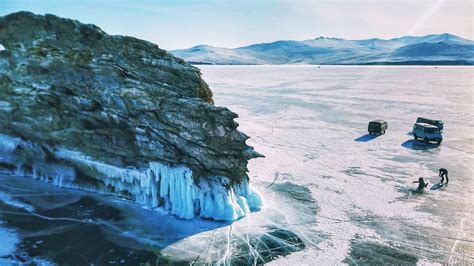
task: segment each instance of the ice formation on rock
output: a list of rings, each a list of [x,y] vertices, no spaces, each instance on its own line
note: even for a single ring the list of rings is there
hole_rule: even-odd
[[[262,205],[261,197],[252,189],[246,180],[226,190],[229,180],[224,177],[217,177],[211,181],[204,179],[196,184],[192,177],[192,170],[184,166],[170,166],[157,162],[150,162],[148,169],[132,169],[122,168],[98,162],[78,152],[61,149],[56,152],[57,157],[74,163],[79,167],[87,167],[97,172],[107,188],[111,188],[113,193],[118,195],[127,194],[137,203],[147,207],[154,208],[162,206],[172,214],[182,218],[190,219],[196,216],[218,220],[226,220],[230,221],[238,219],[244,216],[252,210],[259,210]]]
[[[35,179],[52,183],[57,186],[90,190],[101,193],[123,196],[132,200],[138,204],[150,208],[157,208],[161,207],[180,218],[190,219],[196,217],[208,218],[218,220],[233,221],[243,217],[251,211],[258,211],[262,206],[262,199],[246,180],[238,184],[230,185],[230,180],[225,177],[217,177],[211,180],[202,178],[199,182],[194,182],[192,170],[184,166],[171,166],[157,162],[150,162],[149,167],[144,169],[128,168],[122,168],[97,161],[79,152],[66,149],[57,149],[54,154],[57,159],[73,166],[72,167],[49,163],[47,171],[43,170],[45,166],[33,163],[30,170],[25,169],[22,164],[18,162],[10,156],[19,145],[32,146],[28,143],[2,134],[0,138],[0,150],[3,156],[0,156],[0,161],[17,164],[16,175],[21,176],[30,176]],[[88,186],[84,187],[76,180],[75,168],[85,171],[91,171],[95,173],[94,178],[102,182],[103,186],[92,187]]]

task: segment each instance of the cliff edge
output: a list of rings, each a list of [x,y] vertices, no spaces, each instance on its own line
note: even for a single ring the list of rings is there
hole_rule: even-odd
[[[212,92],[202,78],[199,70],[149,42],[130,37],[108,35],[98,27],[51,15],[40,16],[27,12],[18,12],[0,18],[0,167],[15,171],[19,175],[26,175],[62,186],[73,187],[122,196],[148,207],[161,207],[182,218],[203,217],[219,220],[236,220],[251,210],[259,210],[261,205],[260,197],[249,186],[247,172],[247,160],[261,156],[245,143],[249,137],[237,130],[238,124],[233,120],[238,116],[226,108],[213,105]]]

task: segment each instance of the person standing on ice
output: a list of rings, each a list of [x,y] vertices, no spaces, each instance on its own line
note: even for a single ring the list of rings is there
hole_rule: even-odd
[[[411,183],[417,183],[419,184],[416,190],[412,190],[413,192],[420,193],[422,192],[424,188],[428,186],[428,185],[427,181],[426,184],[424,180],[421,176],[418,180],[419,181],[414,181]]]
[[[447,185],[449,181],[448,174],[448,170],[444,168],[440,168],[439,171],[439,177],[441,177],[442,178],[440,182],[441,183],[445,182],[444,181],[444,177],[446,177],[446,183]]]

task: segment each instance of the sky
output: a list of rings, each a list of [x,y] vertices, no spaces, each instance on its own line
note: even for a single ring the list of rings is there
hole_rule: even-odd
[[[154,42],[164,49],[170,50],[190,47],[202,44],[230,48],[279,40],[303,40],[316,38],[320,36],[350,39],[360,39],[377,38],[388,39],[408,35],[422,35],[444,33],[449,33],[474,40],[474,0],[304,0],[243,0],[239,1],[217,0],[188,1],[180,0],[16,0],[0,0],[0,16],[23,10],[41,14],[49,13],[64,17],[76,19],[82,22],[95,24],[110,34],[128,35]]]

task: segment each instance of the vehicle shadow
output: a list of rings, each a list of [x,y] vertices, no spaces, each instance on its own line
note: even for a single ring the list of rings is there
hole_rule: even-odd
[[[366,134],[364,135],[359,137],[355,139],[354,140],[354,141],[361,142],[367,142],[377,138],[382,135],[374,135]]]
[[[401,144],[403,147],[414,150],[426,150],[435,149],[439,147],[439,144],[427,143],[423,141],[418,141],[411,139],[410,139]]]

